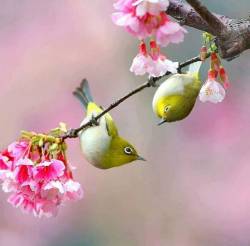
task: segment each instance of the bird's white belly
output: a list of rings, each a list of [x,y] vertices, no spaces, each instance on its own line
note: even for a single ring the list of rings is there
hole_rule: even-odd
[[[108,134],[106,126],[106,122],[105,118],[101,118],[101,119],[98,126],[94,126],[89,128],[85,130],[80,133],[80,138],[81,148],[86,158],[89,162],[95,166],[100,166],[102,159],[103,155],[105,154],[109,147],[110,146],[111,138]],[[90,119],[86,118],[82,123],[83,124]]]

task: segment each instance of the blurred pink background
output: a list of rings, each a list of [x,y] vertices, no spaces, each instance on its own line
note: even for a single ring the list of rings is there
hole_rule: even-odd
[[[245,52],[241,57],[229,63],[225,62],[231,81],[231,86],[223,103],[216,105],[198,103],[190,116],[185,120],[178,123],[167,124],[159,127],[151,109],[151,101],[155,89],[148,89],[128,100],[112,112],[122,135],[132,141],[148,163],[138,162],[122,167],[105,171],[97,169],[86,162],[80,151],[78,140],[69,140],[69,158],[76,167],[75,177],[83,185],[85,192],[85,199],[77,203],[67,203],[55,219],[37,219],[11,207],[6,201],[6,194],[0,192],[0,245],[17,246],[21,245],[32,246],[158,246],[244,246],[250,245],[250,150],[250,113],[249,83],[250,71],[249,52]],[[71,127],[77,127],[84,116],[81,106],[71,93],[84,77],[88,78],[95,98],[98,103],[107,106],[113,101],[145,80],[130,73],[128,69],[137,49],[137,42],[120,28],[113,25],[110,16],[112,12],[112,1],[56,0],[1,0],[0,19],[0,52],[1,56],[0,69],[0,112],[1,116],[0,145],[1,149],[17,138],[21,129],[45,132],[64,121]],[[183,61],[197,54],[201,43],[199,31],[188,28],[185,42],[180,45],[173,45],[166,48],[170,59]],[[247,17],[249,10],[249,0],[227,1],[205,0],[211,10],[234,17]],[[205,79],[205,68],[202,77]]]

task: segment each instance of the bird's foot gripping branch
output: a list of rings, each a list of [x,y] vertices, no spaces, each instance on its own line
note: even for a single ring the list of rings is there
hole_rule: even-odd
[[[65,124],[61,123],[59,127],[52,130],[47,134],[41,134],[23,131],[19,139],[0,152],[0,179],[3,191],[9,193],[8,201],[15,207],[20,207],[24,212],[32,213],[38,217],[56,215],[61,204],[68,200],[78,200],[82,198],[83,192],[80,184],[74,180],[71,166],[66,157],[66,139],[80,137],[81,148],[88,162],[99,168],[105,169],[124,165],[136,160],[144,160],[137,152],[135,147],[119,135],[116,125],[109,112],[129,98],[147,88],[153,88],[159,80],[169,76],[157,89],[153,101],[153,110],[160,119],[160,123],[182,120],[190,114],[198,98],[203,102],[217,103],[224,100],[229,83],[228,76],[220,60],[220,56],[223,45],[221,42],[225,33],[225,24],[220,17],[214,15],[197,0],[186,0],[192,5],[193,9],[188,5],[182,4],[177,0],[119,0],[114,5],[116,12],[112,17],[114,23],[125,28],[131,34],[139,40],[139,48],[138,53],[133,60],[130,71],[137,75],[149,75],[148,80],[103,109],[94,103],[86,78],[82,81],[81,86],[76,89],[74,94],[82,103],[86,110],[86,117],[79,128],[67,130]],[[187,31],[178,23],[171,20],[167,13],[174,17],[182,16],[185,24],[210,32],[214,35],[203,33],[203,44],[200,51],[200,55],[181,63],[172,61],[163,54],[162,47],[166,47],[170,43],[178,43],[182,42]],[[202,84],[199,74],[200,67],[206,60],[210,60],[210,67],[207,80]],[[180,71],[189,65],[189,70],[185,74]],[[213,30],[218,27],[218,34]],[[231,54],[235,54],[234,50]]]

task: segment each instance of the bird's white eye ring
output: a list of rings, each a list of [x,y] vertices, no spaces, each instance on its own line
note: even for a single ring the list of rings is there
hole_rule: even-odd
[[[170,108],[170,106],[166,106],[164,109],[164,112],[168,112]]]
[[[124,149],[124,153],[128,155],[130,155],[134,152],[133,151],[131,147],[125,147]]]

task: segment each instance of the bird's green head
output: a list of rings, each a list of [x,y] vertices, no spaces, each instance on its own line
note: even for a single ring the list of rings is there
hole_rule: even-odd
[[[182,95],[172,95],[174,96],[169,96],[164,98],[157,103],[157,114],[161,119],[161,120],[158,125],[160,125],[166,122],[171,122],[181,120],[188,116],[189,114],[192,110],[195,103],[195,99],[183,97]]]
[[[107,168],[109,168],[119,166],[130,163],[137,160],[141,160],[145,161],[145,159],[140,156],[134,146],[126,140],[119,136],[116,137],[111,140],[111,144],[109,150],[105,156],[106,169]]]

